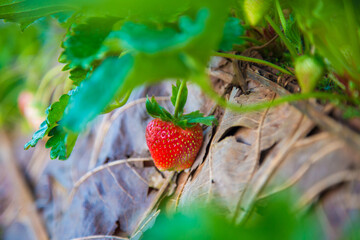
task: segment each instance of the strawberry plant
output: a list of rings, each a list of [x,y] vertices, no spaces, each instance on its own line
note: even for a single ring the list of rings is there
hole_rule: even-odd
[[[179,82],[172,89],[172,94],[171,101],[175,108],[174,115],[170,114],[167,110],[162,107],[152,98],[151,100],[147,99],[146,108],[149,114],[156,119],[150,122],[146,129],[146,141],[155,164],[159,170],[174,170],[179,171],[191,167],[202,144],[203,139],[202,130],[199,123],[211,126],[212,123],[216,123],[216,118],[213,116],[204,117],[203,114],[198,111],[192,112],[188,114],[183,114],[188,92],[185,81]]]
[[[67,31],[61,45],[63,50],[58,59],[69,76],[70,82],[66,84],[64,94],[53,102],[46,112],[47,117],[31,140],[25,145],[25,149],[35,146],[41,138],[48,139],[46,146],[51,148],[51,158],[67,159],[71,153],[78,135],[99,114],[107,113],[124,105],[134,89],[141,85],[150,85],[169,78],[190,81],[200,86],[204,92],[224,107],[243,112],[277,105],[285,102],[306,99],[311,97],[349,101],[353,104],[357,102],[358,91],[357,36],[353,35],[347,45],[340,36],[346,36],[337,20],[335,23],[337,36],[333,38],[328,26],[334,26],[325,20],[335,15],[345,19],[357,33],[359,21],[351,8],[356,3],[340,4],[331,3],[326,7],[320,5],[316,8],[314,3],[299,4],[297,0],[293,2],[274,0],[264,1],[220,1],[211,0],[172,2],[162,0],[148,1],[109,0],[103,1],[67,1],[21,0],[0,2],[0,18],[19,23],[22,29],[44,17],[51,16]],[[215,55],[268,66],[277,70],[283,74],[294,76],[292,69],[295,65],[297,58],[304,54],[311,56],[320,56],[327,65],[327,73],[349,93],[350,98],[329,93],[312,92],[316,82],[322,75],[324,69],[311,69],[305,76],[313,76],[311,72],[315,70],[317,78],[313,80],[305,79],[304,73],[299,73],[298,66],[296,72],[305,94],[294,94],[266,103],[261,103],[254,106],[241,106],[229,103],[214,92],[207,76],[206,68],[211,56]],[[271,36],[279,35],[280,46],[284,45],[282,63],[290,68],[286,69],[279,66],[279,62],[273,63],[263,60],[223,52],[233,50],[235,46],[242,49],[251,46],[255,43],[260,45],[266,42],[271,32]],[[171,121],[181,127],[184,122],[181,118],[182,114],[175,113]],[[319,17],[311,12],[314,8],[321,9]],[[331,48],[327,49],[325,39],[331,39]],[[322,27],[324,34],[320,36],[317,32],[318,27]],[[342,13],[333,13],[337,6]],[[343,43],[341,48],[335,47],[338,42]],[[308,17],[305,22],[302,16]]]

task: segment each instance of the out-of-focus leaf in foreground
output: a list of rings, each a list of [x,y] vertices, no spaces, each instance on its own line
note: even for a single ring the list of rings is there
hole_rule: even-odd
[[[96,69],[89,79],[82,82],[78,88],[78,92],[71,97],[63,119],[63,125],[72,131],[78,132],[88,125],[86,124],[102,112],[111,100],[112,100],[128,74],[133,65],[133,59],[131,55],[125,55],[120,58],[108,58]]]
[[[238,37],[240,36],[244,33],[244,29],[240,24],[240,20],[236,18],[230,17],[225,24],[223,32],[223,37],[220,43],[219,49],[223,51],[228,51],[232,50],[233,44],[240,44],[244,42]]]
[[[90,18],[86,23],[78,25],[73,26],[71,29],[62,45],[65,51],[60,55],[59,61],[63,63],[68,63],[68,68],[80,67],[83,69],[89,69],[92,62],[102,58],[108,49],[103,44],[103,42],[110,32],[115,21],[114,19],[110,18]]]
[[[179,21],[179,26],[180,32],[166,28],[162,30],[153,29],[145,25],[132,23],[125,23],[121,31],[110,34],[112,38],[119,38],[121,46],[132,51],[118,59],[114,58],[109,58],[102,63],[87,80],[83,81],[79,88],[79,92],[71,98],[69,105],[64,117],[63,125],[68,129],[77,132],[83,129],[87,124],[91,120],[104,110],[109,103],[114,99],[121,99],[124,95],[126,91],[132,89],[141,84],[148,84],[168,78],[188,78],[195,72],[203,72],[212,51],[217,48],[222,36],[212,36],[214,28],[219,31],[221,31],[225,22],[227,9],[220,11],[216,11],[219,4],[207,4],[210,8],[203,8],[197,12],[197,17],[193,20],[187,16],[181,17]]]
[[[181,1],[170,1],[160,0],[151,1],[143,0],[136,1],[128,0],[123,0],[119,1],[115,0],[106,0],[102,1],[96,0],[54,0],[50,1],[44,0],[17,0],[13,1],[0,1],[0,19],[4,19],[8,21],[17,22],[21,24],[23,29],[25,28],[39,18],[51,15],[56,15],[61,22],[66,20],[69,17],[61,14],[73,11],[81,11],[85,16],[98,17],[108,16],[147,22],[163,22],[176,19],[179,15],[189,8],[189,0]]]
[[[154,227],[145,232],[142,239],[146,240],[149,239],[195,239],[245,239],[249,240],[256,239],[303,239],[312,238],[317,239],[321,233],[316,228],[316,222],[312,221],[310,217],[299,218],[291,213],[288,200],[281,199],[277,199],[268,202],[259,207],[259,211],[253,213],[252,218],[246,225],[235,225],[228,219],[218,211],[217,207],[205,208],[195,204],[185,211],[181,211],[171,216],[164,214],[160,214],[155,223]]]

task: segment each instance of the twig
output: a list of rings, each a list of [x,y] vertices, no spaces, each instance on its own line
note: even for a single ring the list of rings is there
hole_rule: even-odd
[[[266,117],[268,113],[270,108],[267,108],[261,117],[258,127],[258,133],[257,140],[258,138],[256,149],[256,157],[257,165],[259,164],[261,149],[261,135],[264,122]],[[239,211],[242,200],[247,187],[246,187],[240,197],[240,198],[237,203],[234,216],[234,221],[236,218],[238,210]],[[253,177],[257,168],[255,167],[252,172],[250,178],[249,182]],[[275,93],[272,97],[272,101],[273,101],[276,95]]]
[[[104,169],[114,166],[130,162],[138,162],[149,161],[153,159],[151,158],[131,158],[127,159],[124,159],[116,160],[112,162],[105,164],[91,170],[86,173],[75,183],[69,196],[68,203],[69,204],[70,204],[76,192],[82,183],[83,183],[90,177],[96,173]]]
[[[141,224],[147,217],[155,207],[158,202],[162,196],[166,189],[170,183],[172,179],[175,174],[174,170],[173,172],[170,173],[166,179],[166,180],[161,187],[158,192],[156,196],[152,202],[152,204],[148,207],[147,211],[143,214],[143,218],[139,221],[137,226],[136,227],[134,232],[136,233],[140,227]]]
[[[258,126],[258,132],[257,137],[258,141],[257,141],[256,158],[257,164],[258,166],[260,158],[261,150],[261,144],[262,130],[265,119],[270,109],[271,108],[267,108],[264,112],[260,120],[260,122]],[[273,94],[271,101],[275,100],[276,94]],[[253,174],[253,172],[251,177],[252,179]]]
[[[179,193],[177,197],[176,196],[175,206],[175,210],[176,212],[179,202],[180,198],[187,183],[190,178],[190,174],[189,173],[185,181],[182,185]]]
[[[360,172],[358,171],[345,170],[340,172],[339,172],[332,175],[328,177],[323,179],[319,182],[312,186],[300,199],[296,205],[296,209],[299,210],[309,203],[320,193],[329,187],[342,182],[355,180],[356,179],[360,180]]]
[[[213,146],[212,142],[210,143],[209,154],[209,184],[209,188],[207,196],[207,203],[211,202],[210,201],[210,198],[212,194],[213,177],[213,168],[212,170],[213,165],[212,150],[212,146]]]
[[[264,171],[262,175],[257,179],[256,178],[254,182],[251,189],[249,188],[245,190],[240,200],[237,205],[233,218],[233,222],[244,222],[249,215],[250,211],[255,203],[255,200],[258,195],[263,189],[266,184],[281,164],[292,147],[302,134],[302,131],[299,131],[299,127],[303,121],[304,117],[302,115],[294,129],[295,131],[288,141],[285,148],[284,145],[279,151],[279,152],[268,167]],[[240,212],[241,206],[245,206],[244,211]]]
[[[311,156],[311,158],[307,161],[293,174],[292,174],[291,178],[286,181],[282,184],[274,189],[270,192],[259,196],[258,199],[261,199],[266,198],[274,194],[284,190],[290,187],[296,183],[301,179],[314,163],[318,162],[320,160],[325,159],[324,157],[329,154],[345,146],[342,142],[335,142],[327,146],[319,152]]]
[[[158,210],[150,217],[149,217],[147,221],[143,224],[142,225],[139,229],[135,234],[131,236],[131,239],[135,237],[137,235],[141,233],[143,233],[143,231],[142,231],[147,224],[149,224],[149,222],[155,218],[160,214],[160,210]]]
[[[278,38],[278,35],[275,35],[274,37],[267,42],[260,46],[254,46],[248,49],[252,50],[250,51],[255,50],[259,50],[268,46]]]

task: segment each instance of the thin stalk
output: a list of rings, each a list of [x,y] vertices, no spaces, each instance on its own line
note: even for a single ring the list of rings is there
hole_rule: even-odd
[[[175,118],[178,118],[179,113],[179,109],[180,101],[183,90],[186,85],[186,80],[182,80],[181,83],[179,90],[177,94],[174,113]]]
[[[269,107],[273,107],[278,106],[285,103],[298,101],[302,100],[306,100],[312,98],[334,101],[344,101],[355,102],[354,99],[344,95],[340,95],[331,93],[317,92],[308,93],[292,94],[286,95],[276,99],[272,101],[266,101],[254,104],[244,105],[235,104],[227,101],[223,98],[218,95],[212,88],[212,87],[209,83],[208,78],[203,76],[194,77],[194,81],[201,86],[202,90],[213,100],[220,106],[224,108],[227,108],[235,112],[244,113],[254,111],[259,111],[265,109]]]
[[[283,73],[293,76],[295,75],[291,72],[279,66],[267,61],[259,59],[248,57],[243,56],[239,55],[224,53],[214,52],[213,55],[223,57],[235,59],[243,61],[251,62],[263,65],[268,66],[272,68],[276,69]]]
[[[287,29],[285,17],[282,11],[281,6],[279,0],[276,0],[276,7],[280,20],[282,27],[285,33],[286,33]]]
[[[117,103],[111,104],[101,113],[103,114],[108,113],[112,111],[117,108],[121,107],[126,104],[132,92],[132,90],[128,90],[130,91],[127,91],[125,96],[124,97],[120,102],[117,99],[116,102]]]
[[[284,43],[287,48],[289,51],[293,59],[296,59],[297,55],[295,48],[293,46],[280,29],[269,16],[266,16],[265,18],[266,20],[279,36]]]
[[[300,94],[291,94],[275,99],[272,101],[265,101],[260,103],[247,105],[239,105],[228,102],[220,97],[212,91],[206,91],[206,93],[222,107],[227,108],[233,111],[243,113],[254,111],[259,111],[267,108],[272,107],[278,106],[285,103],[297,101],[302,100],[306,100],[312,98],[327,100],[338,100],[349,101],[350,99],[345,96],[328,93],[319,92]]]
[[[245,36],[240,36],[239,39],[250,42],[255,43],[257,45],[262,45],[263,43],[253,38],[252,38]]]

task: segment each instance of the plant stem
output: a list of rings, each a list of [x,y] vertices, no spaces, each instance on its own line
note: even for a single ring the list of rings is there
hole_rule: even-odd
[[[259,59],[248,57],[243,56],[239,55],[223,53],[216,52],[212,55],[223,57],[235,59],[243,61],[251,62],[255,63],[260,64],[271,67],[278,70],[283,73],[290,75],[294,75],[293,73],[281,67],[267,61]]]
[[[243,39],[242,40],[254,43],[257,45],[262,45],[263,43],[253,38],[252,38],[245,36],[240,36],[239,39]]]
[[[285,33],[286,33],[287,29],[287,27],[285,17],[282,11],[279,0],[276,0],[276,7],[280,20],[282,26]]]
[[[179,90],[177,94],[174,113],[175,118],[178,118],[179,112],[179,107],[180,103],[181,95],[185,86],[186,86],[186,80],[182,80],[181,83]]]
[[[266,20],[279,36],[284,43],[287,48],[288,49],[290,53],[292,58],[295,59],[296,59],[297,55],[295,48],[293,46],[280,29],[269,16],[266,16],[265,18]]]
[[[112,104],[111,104],[101,113],[103,114],[108,113],[112,111],[117,108],[121,107],[126,104],[126,103],[128,100],[132,92],[132,90],[128,90],[130,91],[127,91],[125,96],[124,97],[120,102],[116,100],[116,103]]]
[[[273,107],[278,106],[285,103],[298,101],[302,100],[306,100],[312,98],[327,100],[349,101],[350,99],[346,96],[339,95],[331,93],[315,92],[311,93],[297,94],[290,94],[276,99],[272,101],[266,101],[254,104],[244,105],[239,105],[232,103],[228,102],[212,92],[206,91],[206,93],[222,107],[227,108],[231,110],[236,112],[243,113],[254,111],[259,111],[265,109],[269,107]]]
[[[224,108],[227,108],[235,112],[244,113],[254,111],[259,111],[265,109],[269,107],[273,107],[278,106],[285,103],[298,101],[302,100],[306,100],[312,98],[334,101],[345,101],[354,102],[353,99],[345,95],[333,94],[334,93],[316,92],[309,93],[291,94],[285,95],[272,101],[264,101],[259,103],[246,105],[241,105],[230,102],[219,96],[213,89],[207,77],[208,76],[198,76],[193,78],[195,82],[199,85],[206,94],[220,106]]]

